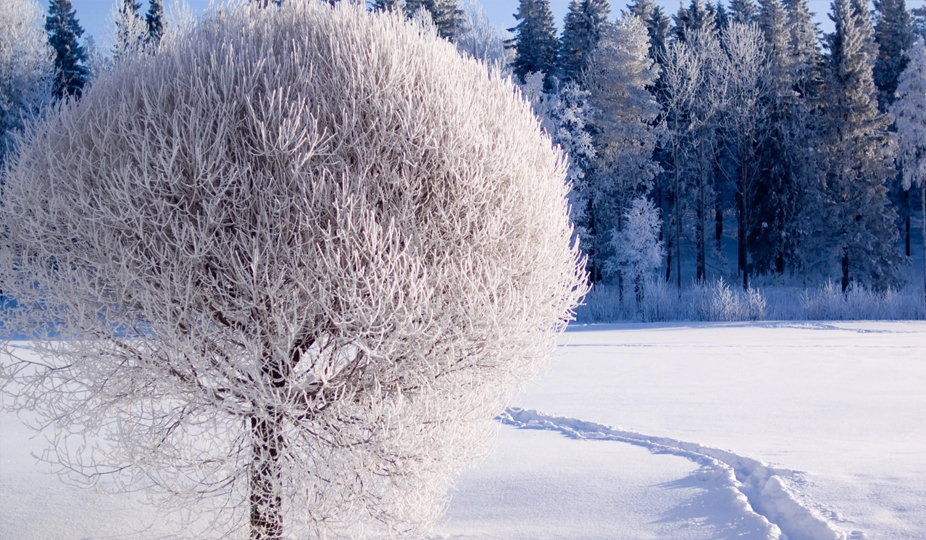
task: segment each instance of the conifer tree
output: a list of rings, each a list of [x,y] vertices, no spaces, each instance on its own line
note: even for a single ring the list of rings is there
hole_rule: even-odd
[[[643,23],[634,14],[626,14],[618,24],[604,23],[600,45],[594,53],[587,81],[591,102],[597,110],[595,118],[597,159],[595,187],[591,191],[595,208],[596,230],[601,234],[613,234],[623,229],[623,217],[631,200],[651,189],[658,167],[653,160],[653,153],[659,132],[654,123],[661,108],[650,90],[657,77],[654,61],[649,57],[649,35]],[[595,263],[602,265],[610,253],[601,253],[602,260]]]
[[[410,16],[414,16],[415,12],[421,9],[427,10],[440,36],[453,42],[463,17],[463,12],[459,7],[456,0],[405,0],[405,11]]]
[[[718,31],[722,31],[728,27],[731,21],[730,13],[724,5],[721,0],[717,0],[717,2],[714,6],[715,18],[715,24]]]
[[[883,113],[893,103],[899,77],[907,65],[907,59],[903,53],[913,45],[912,21],[904,0],[875,0],[874,5],[877,12],[877,22],[874,28],[874,35],[878,48],[878,56],[874,68],[874,78],[878,91],[879,108]]]
[[[165,30],[164,25],[164,11],[163,0],[149,0],[149,8],[145,17],[147,33],[146,37],[147,43],[156,48],[159,44]]]
[[[557,40],[550,0],[520,0],[518,11],[514,15],[515,19],[519,21],[516,26],[507,30],[514,34],[513,39],[509,42],[515,51],[515,57],[512,63],[513,73],[521,83],[525,83],[525,76],[529,73],[544,73],[547,89],[552,88],[552,80],[557,57]]]
[[[763,135],[760,140],[759,157],[761,174],[757,189],[755,201],[758,226],[749,231],[753,258],[758,272],[773,269],[779,273],[784,272],[786,258],[790,260],[794,248],[793,239],[795,235],[797,211],[799,204],[799,180],[803,162],[798,156],[803,150],[798,135],[802,121],[794,79],[793,57],[789,47],[788,16],[780,0],[760,0],[759,26],[763,33],[767,67],[763,78],[761,99],[764,116]]]
[[[600,38],[602,26],[606,21],[611,9],[608,0],[571,0],[565,20],[559,48],[559,71],[560,79],[564,81],[579,81],[587,69],[590,56],[597,46]]]
[[[399,10],[403,10],[405,4],[404,0],[376,0],[371,3],[371,9],[375,10],[384,11]]]
[[[86,65],[87,56],[85,51],[78,40],[84,32],[78,21],[70,0],[50,0],[49,11],[46,21],[45,28],[48,34],[49,43],[54,52],[54,62],[55,74],[52,93],[57,98],[74,97],[79,98],[83,88],[89,78],[89,70]]]
[[[759,15],[759,9],[753,0],[731,0],[730,5],[730,16],[731,22],[734,22],[744,24],[755,22]]]
[[[889,110],[894,115],[899,141],[899,160],[902,166],[903,189],[919,188],[921,200],[921,231],[924,242],[924,294],[926,294],[926,46],[921,38],[906,54],[909,63],[906,70],[900,75],[896,92],[896,98]]]
[[[878,112],[877,91],[873,76],[874,56],[870,54],[874,41],[867,5],[857,1],[833,0],[831,17],[836,30],[828,36],[829,55],[826,59],[825,90],[827,140],[827,169],[821,197],[823,221],[817,223],[815,238],[825,243],[817,246],[821,255],[840,262],[842,290],[848,290],[850,280],[881,287],[895,284],[894,271],[901,258],[896,246],[897,232],[894,226],[896,214],[887,197],[887,181],[895,175],[893,164],[896,138],[889,132],[890,118]]]

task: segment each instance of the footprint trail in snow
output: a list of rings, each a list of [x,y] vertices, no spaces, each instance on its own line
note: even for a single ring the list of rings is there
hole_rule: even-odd
[[[731,452],[669,438],[649,436],[579,419],[553,416],[534,410],[509,408],[498,419],[504,424],[519,428],[557,431],[574,439],[617,441],[644,447],[655,453],[676,455],[691,460],[701,467],[701,474],[720,479],[721,483],[730,495],[730,502],[744,518],[753,520],[763,540],[864,540],[864,535],[858,531],[846,532],[834,523],[835,517],[828,518],[823,511],[814,508],[800,497],[794,488],[807,482],[802,473],[769,465]]]

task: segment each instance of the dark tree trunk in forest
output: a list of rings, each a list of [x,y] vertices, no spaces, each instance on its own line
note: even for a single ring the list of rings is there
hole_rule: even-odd
[[[721,200],[718,194],[715,198],[715,235],[716,249],[718,254],[722,254],[722,239],[724,223],[723,222],[723,212],[721,206]]]
[[[921,225],[921,230],[923,243],[924,267],[924,300],[926,300],[926,181],[923,181],[921,185],[921,216],[922,220]]]
[[[842,267],[842,280],[841,284],[843,294],[847,291],[849,284],[849,261],[848,248],[843,248]]]
[[[904,190],[903,201],[903,206],[905,226],[905,252],[907,257],[911,257],[911,219],[910,194],[909,190]]]

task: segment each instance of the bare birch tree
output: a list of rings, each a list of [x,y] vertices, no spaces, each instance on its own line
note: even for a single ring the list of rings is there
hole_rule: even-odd
[[[110,476],[107,486],[153,489],[182,506],[213,497],[230,520],[218,534],[247,529],[252,539],[280,539],[286,526],[301,536],[413,530],[438,516],[451,478],[487,441],[516,381],[532,373],[547,358],[587,285],[568,216],[565,163],[508,80],[489,76],[483,64],[460,56],[450,44],[392,15],[370,15],[358,7],[286,2],[279,11],[240,6],[209,14],[197,27],[162,44],[159,54],[131,56],[100,77],[78,103],[63,103],[28,133],[5,174],[0,219],[4,225],[0,279],[18,305],[5,313],[5,326],[32,337],[28,357],[8,343],[1,370],[7,406],[30,408],[54,428],[50,459],[87,482]]]

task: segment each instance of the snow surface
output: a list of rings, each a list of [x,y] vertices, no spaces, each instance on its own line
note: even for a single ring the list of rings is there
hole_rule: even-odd
[[[433,539],[653,539],[922,540],[926,532],[926,322],[756,323],[636,324],[573,327],[561,338],[564,346],[546,374],[528,386],[505,416],[491,457],[459,478],[446,518]],[[47,475],[29,454],[43,448],[12,414],[0,414],[0,538],[7,540],[58,539],[178,539],[183,525],[141,504],[143,495],[116,496],[70,487]]]

